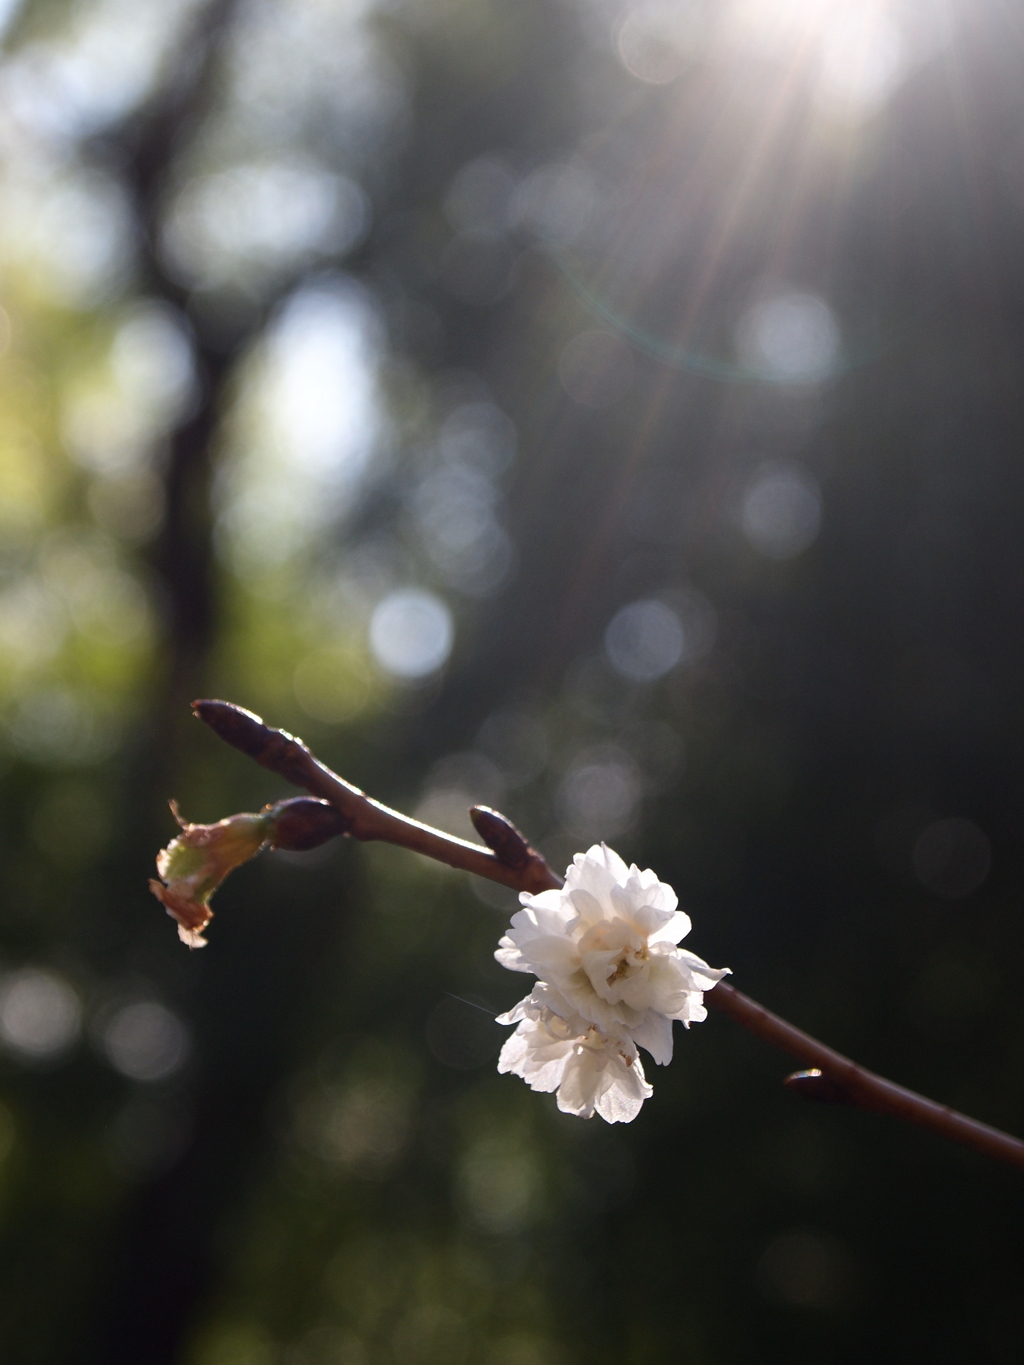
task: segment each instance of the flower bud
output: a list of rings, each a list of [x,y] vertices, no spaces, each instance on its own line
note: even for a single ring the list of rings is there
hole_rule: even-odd
[[[210,897],[232,870],[253,857],[268,841],[272,847],[293,850],[309,850],[348,830],[349,822],[327,802],[305,796],[281,801],[256,814],[237,814],[210,825],[192,824],[182,821],[175,802],[170,805],[182,831],[156,858],[160,881],[150,880],[150,889],[178,924],[179,938],[191,948],[206,946],[202,933],[214,915],[209,905]]]
[[[289,850],[304,851],[318,847],[332,838],[348,832],[351,822],[326,801],[310,797],[297,797],[279,802],[269,810],[271,824],[269,837],[272,847]]]
[[[229,872],[254,856],[269,838],[271,830],[271,812],[233,815],[211,825],[191,824],[181,819],[176,803],[171,801],[171,809],[183,832],[157,855],[156,866],[161,881],[149,880],[150,890],[164,905],[169,915],[176,920],[181,941],[193,948],[207,945],[201,933],[214,915],[207,902]]]

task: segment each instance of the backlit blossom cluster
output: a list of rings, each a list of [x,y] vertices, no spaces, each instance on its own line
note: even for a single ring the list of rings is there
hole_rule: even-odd
[[[707,1017],[702,995],[727,974],[676,945],[691,931],[689,916],[677,909],[677,896],[652,870],[639,871],[602,843],[575,857],[561,889],[520,896],[524,908],[516,913],[494,956],[504,967],[538,976],[534,990],[497,1022],[518,1025],[502,1049],[497,1070],[521,1076],[535,1091],[557,1092],[558,1109],[589,1119],[595,1112],[609,1122],[631,1122],[651,1093],[637,1049],[644,1048],[658,1064],[667,1065],[673,1054],[673,1020],[687,1025]]]

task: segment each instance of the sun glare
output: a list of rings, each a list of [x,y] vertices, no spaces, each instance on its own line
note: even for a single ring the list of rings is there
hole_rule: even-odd
[[[727,25],[729,45],[768,61],[799,63],[814,83],[818,107],[842,118],[855,120],[872,115],[898,86],[908,71],[910,51],[897,8],[890,0],[736,0]]]

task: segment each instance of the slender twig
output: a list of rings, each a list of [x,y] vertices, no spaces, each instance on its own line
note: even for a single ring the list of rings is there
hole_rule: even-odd
[[[331,803],[344,819],[347,835],[363,841],[382,840],[408,848],[456,868],[467,870],[517,890],[533,893],[562,886],[562,881],[507,818],[483,806],[472,807],[470,815],[487,848],[464,841],[404,816],[369,797],[319,762],[302,742],[286,732],[267,727],[259,717],[229,702],[205,700],[193,703],[195,713],[223,739],[284,779]],[[874,1074],[774,1014],[722,980],[704,996],[708,1005],[733,1019],[750,1032],[799,1060],[808,1070],[790,1075],[784,1083],[806,1098],[850,1104],[903,1119],[1024,1169],[1024,1142]]]
[[[771,1012],[724,981],[705,994],[706,1004],[729,1016],[752,1033],[794,1057],[810,1069],[787,1076],[785,1084],[807,1098],[831,1102],[850,1103],[875,1112],[889,1114],[930,1129],[978,1151],[1024,1168],[1024,1141],[939,1104],[871,1072]]]
[[[405,847],[453,867],[470,871],[519,891],[539,892],[563,884],[542,858],[506,818],[481,806],[471,812],[475,826],[489,847],[484,848],[442,832],[407,817],[379,803],[320,763],[301,741],[284,731],[268,728],[259,717],[229,702],[205,700],[193,703],[194,712],[223,739],[296,786],[330,802],[348,822],[347,834],[361,841],[384,841]]]

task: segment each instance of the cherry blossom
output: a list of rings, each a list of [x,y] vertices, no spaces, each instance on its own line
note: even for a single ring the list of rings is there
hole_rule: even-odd
[[[535,991],[498,1022],[520,1023],[503,1050],[498,1069],[522,1076],[535,1089],[558,1090],[560,1108],[587,1117],[596,1112],[612,1121],[630,1121],[651,1091],[643,1075],[636,1048],[643,1047],[659,1065],[670,1062],[673,1050],[672,1022],[679,1019],[686,1027],[707,1017],[702,995],[727,974],[677,945],[692,928],[688,915],[678,910],[676,893],[651,871],[630,867],[603,843],[575,856],[562,888],[519,897],[524,908],[513,916],[509,933],[501,939],[495,958],[505,967],[540,977]]]
[[[605,1034],[573,1012],[565,1019],[544,1002],[546,993],[541,986],[497,1021],[501,1023],[519,1023],[516,1030],[505,1043],[498,1062],[498,1071],[518,1075],[536,1091],[556,1092],[559,1110],[588,1119],[596,1112],[609,1123],[630,1121],[637,1116],[644,1100],[652,1094],[634,1042],[625,1034]]]

